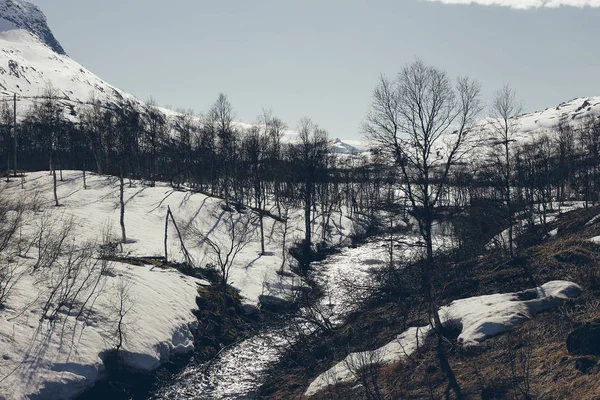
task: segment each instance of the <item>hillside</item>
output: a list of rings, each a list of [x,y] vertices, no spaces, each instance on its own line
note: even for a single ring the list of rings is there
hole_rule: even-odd
[[[42,12],[35,6],[25,1],[17,0],[0,0],[0,96],[10,98],[16,92],[19,111],[25,111],[36,97],[41,96],[46,88],[50,85],[55,89],[67,113],[73,112],[77,105],[87,102],[92,94],[105,104],[116,103],[122,96],[133,100],[133,97],[107,83],[66,55],[61,45],[54,37]]]

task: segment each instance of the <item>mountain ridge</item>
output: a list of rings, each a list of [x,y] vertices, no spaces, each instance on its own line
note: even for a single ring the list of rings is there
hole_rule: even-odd
[[[35,5],[29,2],[22,0],[0,0],[0,17],[10,24],[5,23],[0,25],[0,32],[11,28],[11,23],[14,28],[20,29],[24,29],[36,36],[41,42],[45,44],[58,54],[62,55],[66,55],[65,50],[54,36],[48,25],[45,14]]]
[[[0,0],[0,97],[9,98],[16,92],[18,99],[18,109],[25,110],[37,98],[41,97],[49,84],[54,88],[65,106],[67,113],[73,113],[77,105],[87,103],[92,95],[104,105],[116,104],[124,98],[134,102],[141,106],[146,103],[109,84],[68,56],[53,34],[42,11],[36,6],[24,0]],[[519,128],[516,138],[518,142],[526,142],[545,132],[549,132],[561,120],[567,121],[574,127],[588,116],[600,114],[600,97],[590,97],[579,97],[562,103],[555,107],[523,114],[517,117]],[[342,140],[335,138],[329,144],[333,152],[344,154],[357,154],[366,151],[369,147],[368,142],[359,140]],[[487,139],[491,139],[490,118],[482,118],[475,126]],[[167,115],[173,115],[178,113],[160,108]]]

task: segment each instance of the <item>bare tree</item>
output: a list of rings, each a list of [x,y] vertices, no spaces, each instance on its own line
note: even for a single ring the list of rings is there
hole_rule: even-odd
[[[512,198],[511,181],[512,174],[514,169],[512,161],[512,149],[515,139],[515,135],[518,131],[519,127],[519,122],[516,117],[522,113],[522,107],[517,103],[515,91],[507,85],[498,91],[494,96],[491,109],[492,115],[490,122],[496,141],[492,150],[492,158],[495,162],[496,171],[499,175],[499,185],[505,205],[508,225],[508,249],[510,257],[514,257],[514,216],[515,212]]]
[[[376,350],[352,353],[343,360],[344,365],[351,373],[357,381],[361,384],[365,394],[366,399],[370,399],[377,400],[385,398],[381,390],[379,379],[380,370],[383,365],[383,353],[382,349],[374,349]]]
[[[328,151],[327,132],[319,127],[315,122],[308,118],[304,118],[299,122],[298,131],[298,135],[299,143],[291,147],[292,163],[297,167],[297,178],[300,184],[300,194],[302,198],[304,213],[304,222],[305,236],[303,244],[303,260],[301,260],[301,267],[306,271],[308,267],[309,255],[311,253],[312,241],[312,211],[315,207],[316,195],[316,186],[319,180],[322,180],[322,175]]]
[[[218,140],[218,144],[222,162],[220,167],[220,171],[223,175],[222,188],[223,186],[223,193],[227,207],[229,207],[230,191],[233,186],[234,191],[236,188],[232,181],[235,174],[234,167],[235,164],[237,133],[234,122],[234,111],[230,102],[225,94],[220,93],[217,99],[210,109],[207,116],[205,123],[211,132],[215,132]]]
[[[128,319],[128,317],[133,307],[133,301],[130,294],[132,285],[131,281],[128,278],[120,277],[115,287],[115,294],[112,305],[115,318],[114,335],[115,349],[118,353],[127,341],[127,337],[130,325]]]
[[[24,223],[23,216],[25,210],[25,206],[24,202],[15,202],[5,199],[0,199],[0,309],[14,291],[15,287],[26,271],[21,268],[19,262],[21,254],[20,238],[17,233]]]
[[[121,229],[122,243],[126,243],[127,241],[125,223],[125,212],[124,189],[124,183],[123,174],[121,168],[119,178],[119,196],[120,218],[120,225]]]
[[[279,201],[279,215],[283,222],[277,225],[279,229],[278,230],[281,236],[282,264],[281,262],[280,273],[283,273],[287,258],[288,255],[287,242],[289,231],[289,220],[291,216],[290,213],[291,205],[286,201]]]
[[[266,112],[259,118],[259,122],[248,130],[244,142],[244,148],[247,159],[252,189],[252,196],[259,220],[261,251],[261,255],[265,255],[264,226],[263,220],[265,199],[266,169],[267,136],[268,126],[270,117]]]
[[[222,237],[216,237],[212,238],[196,229],[192,232],[202,238],[200,245],[206,245],[209,251],[211,260],[218,268],[221,275],[221,284],[224,288],[229,282],[229,276],[232,267],[236,265],[236,259],[240,252],[253,241],[253,237],[256,229],[251,218],[251,214],[238,214],[228,213],[223,226],[227,233]]]
[[[382,76],[374,91],[371,109],[363,126],[364,133],[385,153],[390,154],[400,170],[402,179],[401,189],[410,204],[409,213],[417,221],[420,234],[425,242],[427,263],[423,263],[421,275],[423,288],[436,329],[442,329],[434,294],[432,278],[434,261],[432,229],[439,201],[448,183],[451,170],[477,143],[468,136],[482,107],[479,97],[481,85],[466,78],[459,78],[454,86],[445,72],[420,61],[416,61],[401,70],[396,79],[392,80]]]
[[[563,203],[566,196],[567,186],[571,178],[573,166],[572,166],[575,149],[575,134],[574,130],[568,122],[561,119],[555,128],[555,142],[558,148],[559,163],[557,171],[558,175],[557,177],[559,186],[558,190],[559,208]]]

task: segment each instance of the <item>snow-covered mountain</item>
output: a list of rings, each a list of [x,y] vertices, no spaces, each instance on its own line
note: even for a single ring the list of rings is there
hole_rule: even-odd
[[[330,141],[329,146],[330,150],[334,153],[341,154],[356,154],[360,153],[364,150],[345,142],[338,138]]]
[[[24,0],[0,0],[0,99],[7,99],[17,94],[18,108],[25,110],[36,98],[42,96],[49,84],[54,89],[68,113],[73,114],[76,106],[87,102],[92,94],[105,104],[117,103],[121,98],[127,98],[139,103],[144,104],[131,95],[109,84],[69,57],[61,45],[54,36],[42,11],[36,6]],[[522,115],[518,118],[519,132],[516,136],[517,141],[527,141],[554,128],[560,120],[564,120],[575,126],[589,115],[600,115],[600,97],[581,97],[562,103],[556,107]],[[358,154],[368,149],[368,143],[336,139],[331,142],[330,147],[336,154]],[[493,140],[488,118],[477,124],[485,138]],[[166,114],[174,114],[171,110],[163,110]]]
[[[600,97],[581,97],[562,103],[555,107],[539,111],[524,114],[516,118],[516,124],[518,131],[515,136],[515,140],[522,143],[530,141],[540,135],[551,133],[556,127],[560,121],[566,122],[574,128],[576,128],[584,122],[586,118],[600,115]],[[490,125],[490,119],[483,119],[479,124],[478,128],[481,128],[485,138],[493,140],[493,131]]]
[[[30,32],[57,53],[63,55],[67,54],[66,53],[49,28],[45,16],[38,7],[28,2],[16,0],[3,0],[0,4],[0,13],[2,20],[0,27],[1,30],[20,29],[26,30]]]
[[[75,105],[88,101],[92,93],[101,101],[107,103],[114,103],[121,97],[133,98],[134,97],[110,85],[69,57],[53,35],[42,12],[37,6],[22,0],[0,0],[0,98],[7,98],[16,93],[18,97],[18,107],[24,109],[40,96],[50,84],[64,105],[72,109]]]

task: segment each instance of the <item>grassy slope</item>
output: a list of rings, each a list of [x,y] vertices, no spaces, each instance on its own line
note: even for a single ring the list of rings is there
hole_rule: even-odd
[[[577,360],[583,357],[568,355],[565,342],[569,333],[580,324],[600,319],[600,247],[586,240],[600,234],[600,223],[585,227],[585,223],[600,213],[600,208],[565,213],[554,225],[558,230],[558,235],[538,245],[524,249],[517,259],[507,262],[491,256],[465,262],[450,269],[447,276],[452,283],[444,288],[442,295],[445,303],[453,299],[502,292],[510,292],[530,288],[551,280],[562,279],[579,283],[585,289],[581,296],[518,327],[510,333],[493,338],[474,348],[464,349],[450,341],[444,345],[451,365],[466,398],[526,398],[526,393],[533,398],[597,398],[600,394],[600,387],[597,383],[600,367],[596,365],[583,374],[576,367]],[[408,325],[411,313],[406,313],[401,303],[387,303],[357,313],[335,337],[324,338],[324,344],[308,355],[302,355],[302,367],[284,361],[263,388],[263,396],[274,399],[301,398],[307,384],[320,373],[351,351],[370,349],[383,345]],[[447,382],[439,367],[434,339],[430,340],[413,358],[400,364],[383,367],[378,374],[378,384],[383,398],[441,398],[446,396]],[[366,398],[362,387],[344,387],[338,386],[316,397],[331,398]]]

